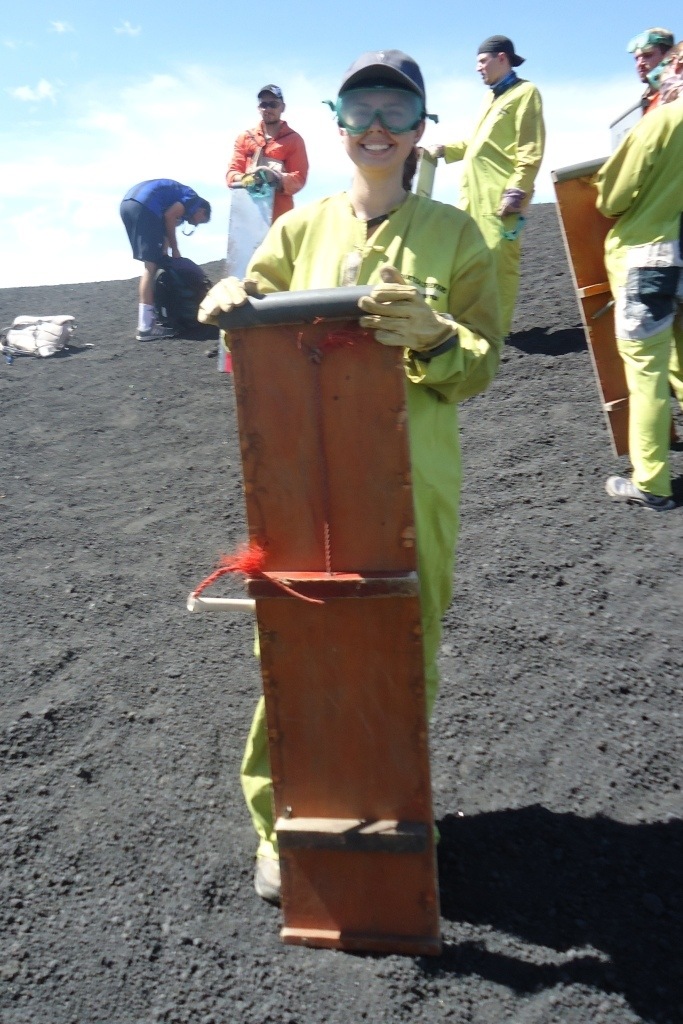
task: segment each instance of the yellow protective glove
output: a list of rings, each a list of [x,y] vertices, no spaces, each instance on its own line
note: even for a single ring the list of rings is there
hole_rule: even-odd
[[[246,304],[248,297],[258,294],[257,283],[249,278],[242,281],[236,277],[229,277],[221,280],[211,288],[201,303],[198,310],[198,320],[203,323],[212,324],[218,324],[218,315],[222,312],[230,312],[233,308]]]
[[[457,340],[457,327],[453,320],[436,312],[429,306],[416,287],[407,284],[398,270],[393,267],[384,267],[380,273],[384,283],[374,287],[371,295],[361,297],[358,303],[360,309],[371,315],[361,317],[360,324],[363,328],[375,330],[376,341],[386,345],[409,348],[417,353],[426,353],[450,342],[444,350],[454,346]]]

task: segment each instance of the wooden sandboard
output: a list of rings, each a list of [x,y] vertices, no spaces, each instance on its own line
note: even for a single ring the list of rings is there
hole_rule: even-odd
[[[589,350],[614,451],[617,457],[628,453],[628,392],[623,363],[616,346],[612,299],[604,262],[604,242],[612,222],[596,210],[596,190],[590,179],[604,163],[604,158],[592,162],[569,167],[552,172],[559,220]]]
[[[250,596],[255,597],[282,876],[283,942],[343,949],[436,955],[441,949],[418,587],[402,352],[379,344],[353,320],[230,328],[249,537],[266,551],[265,575],[249,581]]]

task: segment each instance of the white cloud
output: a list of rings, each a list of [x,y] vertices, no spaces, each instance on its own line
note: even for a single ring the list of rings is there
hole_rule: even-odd
[[[51,25],[50,31],[55,33],[62,34],[67,33],[74,32],[73,28],[69,23],[61,21],[50,21],[50,27]]]
[[[7,92],[16,99],[26,102],[38,102],[46,99],[54,103],[56,99],[55,87],[45,79],[41,79],[35,88],[27,86],[23,86],[7,89]]]
[[[132,37],[140,35],[142,30],[141,26],[133,26],[129,21],[125,20],[120,26],[114,28],[114,32],[117,34],[127,35]]]
[[[113,279],[136,276],[140,266],[132,260],[118,211],[121,198],[130,185],[147,178],[171,177],[190,185],[212,203],[212,221],[186,240],[180,235],[181,251],[200,263],[221,259],[225,252],[229,194],[223,180],[236,134],[258,121],[254,88],[238,84],[253,78],[236,68],[229,79],[221,68],[185,67],[176,75],[158,74],[120,90],[90,82],[72,94],[60,96],[60,122],[31,136],[24,130],[2,136],[5,158],[0,165],[0,217],[6,229],[4,251],[12,253],[12,263],[3,274],[3,286]],[[547,155],[537,181],[536,201],[555,201],[549,171],[606,155],[609,150],[609,124],[633,101],[634,84],[630,76],[615,81],[554,84],[542,88],[548,134]],[[311,166],[309,182],[296,203],[306,203],[346,187],[353,171],[341,148],[334,119],[321,100],[333,95],[337,80],[315,80],[301,75],[284,82],[287,120],[306,140]],[[445,78],[429,84],[429,109],[443,115],[439,125],[429,124],[425,138],[427,144],[465,137],[474,124],[485,93],[479,82],[468,78]],[[458,164],[438,165],[434,198],[457,203]],[[45,257],[38,262],[34,256],[39,250]]]

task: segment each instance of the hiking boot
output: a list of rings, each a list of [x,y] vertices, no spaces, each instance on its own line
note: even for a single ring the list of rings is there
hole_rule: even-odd
[[[136,340],[141,342],[166,338],[172,338],[176,336],[176,332],[173,328],[164,326],[157,322],[154,322],[149,330],[138,329],[136,336]]]
[[[281,877],[279,860],[268,857],[257,857],[254,878],[255,891],[261,898],[270,903],[279,906],[281,899]]]
[[[631,480],[620,476],[612,476],[606,481],[605,488],[609,496],[616,500],[639,505],[655,511],[667,511],[676,508],[676,503],[672,497],[657,496],[641,490],[636,487]]]

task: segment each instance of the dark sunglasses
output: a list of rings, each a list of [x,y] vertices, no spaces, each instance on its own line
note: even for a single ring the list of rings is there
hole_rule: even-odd
[[[258,105],[259,108],[270,109],[276,109],[279,105],[279,101],[260,101]]]

